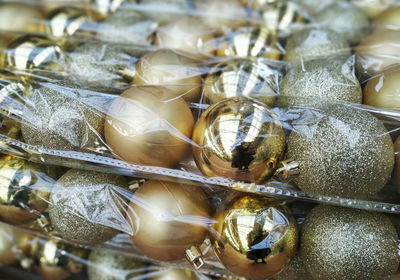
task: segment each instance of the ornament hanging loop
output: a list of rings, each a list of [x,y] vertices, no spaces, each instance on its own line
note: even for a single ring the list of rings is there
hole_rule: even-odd
[[[204,261],[203,256],[199,248],[195,246],[193,246],[189,249],[187,249],[185,254],[188,261],[193,265],[196,270],[200,269],[204,264]]]
[[[274,176],[280,179],[287,179],[289,178],[300,174],[300,170],[299,165],[295,160],[289,159],[290,160],[285,160],[280,162],[278,165],[278,169],[275,171]]]

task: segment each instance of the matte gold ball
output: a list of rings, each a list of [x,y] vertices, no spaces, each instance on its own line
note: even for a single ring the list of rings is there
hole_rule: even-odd
[[[131,239],[135,246],[143,253],[151,258],[162,261],[175,261],[184,258],[186,250],[202,244],[207,234],[210,214],[207,198],[202,190],[197,186],[185,185],[177,183],[150,180],[146,182],[136,191],[128,209],[127,218],[130,221],[133,233]]]
[[[387,70],[370,79],[364,88],[363,92],[364,96],[364,104],[378,108],[391,109],[400,109],[400,63],[398,66]]]
[[[193,116],[186,102],[181,98],[176,98],[176,93],[164,87],[152,86],[134,86],[126,91],[114,101],[109,110],[105,123],[105,137],[107,143],[115,155],[130,163],[167,167],[172,167],[178,163],[188,152],[190,139],[194,123]]]
[[[177,269],[169,268],[170,269],[160,270],[157,274],[157,275],[150,278],[147,280],[200,280],[193,271],[181,269]]]
[[[213,238],[214,250],[225,267],[237,275],[243,277],[253,280],[259,280],[268,278],[273,276],[280,272],[290,261],[295,254],[298,242],[298,234],[295,221],[287,207],[273,199],[262,197],[244,196],[230,201],[226,207],[214,216],[215,221],[212,226],[215,231]]]
[[[385,29],[385,28],[389,29],[400,30],[400,6],[396,6],[398,7],[393,7],[389,8],[377,16],[373,21],[375,29]]]
[[[280,122],[275,113],[264,105],[248,98],[230,98],[211,106],[205,111],[197,122],[194,129],[193,136],[193,141],[198,145],[193,145],[193,152],[194,158],[198,167],[204,175],[211,177],[216,176],[228,177],[239,181],[262,182],[270,177],[278,162],[282,158],[285,148],[285,135]]]

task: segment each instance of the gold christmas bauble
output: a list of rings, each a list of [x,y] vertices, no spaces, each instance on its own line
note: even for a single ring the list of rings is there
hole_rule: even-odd
[[[87,2],[88,11],[92,18],[97,21],[101,21],[105,19],[111,14],[117,11],[124,2],[129,2],[126,0],[87,0],[88,4]],[[132,2],[137,2],[134,0],[132,0]]]
[[[222,41],[219,46],[216,54],[221,57],[260,57],[279,60],[283,52],[283,49],[279,42],[278,37],[276,32],[257,25],[248,25],[242,26],[234,30],[230,31],[222,37]]]
[[[355,51],[357,64],[357,71],[359,75],[368,78],[375,75],[396,64],[400,63],[400,30],[397,31],[393,30],[381,30],[373,33],[366,37],[358,46]]]
[[[298,242],[298,235],[295,221],[291,215],[289,209],[282,204],[270,198],[263,197],[243,196],[228,202],[227,206],[216,214],[212,226],[214,231],[213,241],[214,249],[220,260],[225,267],[237,275],[252,280],[259,280],[268,278],[273,276],[280,272],[290,261],[295,254]]]
[[[278,118],[273,111],[269,109],[263,104],[247,98],[232,98],[226,99],[209,107],[201,116],[195,126],[192,139],[195,143],[193,146],[193,155],[197,165],[204,175],[211,177],[216,176],[228,177],[239,181],[262,182],[270,177],[278,162],[282,158],[285,148],[285,134]]]
[[[131,223],[132,232],[131,239],[135,246],[143,253],[151,258],[162,261],[175,261],[185,258],[185,252],[193,246],[198,246],[202,244],[208,231],[208,224],[210,221],[210,211],[207,198],[203,191],[197,186],[179,184],[178,183],[149,180],[142,185],[136,192],[130,203],[127,213],[127,220]]]
[[[396,6],[398,7],[393,7],[389,8],[377,16],[373,21],[375,29],[385,29],[385,28],[389,29],[400,30],[400,6]]]
[[[50,178],[44,176],[45,169],[36,164],[28,162],[19,158],[8,155],[3,155],[0,159],[0,189],[0,219],[11,224],[26,224],[38,218],[34,211],[41,212],[47,208],[47,203],[50,192],[55,182]]]
[[[280,85],[280,94],[277,100],[280,107],[286,108],[296,106],[316,106],[323,102],[332,102],[341,101],[358,103],[362,103],[362,91],[359,82],[354,74],[355,69],[354,64],[355,64],[354,57],[340,56],[333,56],[328,58],[322,57],[295,64],[293,68],[285,75]]]
[[[233,58],[222,62],[213,67],[205,78],[203,88],[203,99],[206,104],[214,104],[226,98],[239,97],[247,97],[256,99],[271,107],[272,107],[279,89],[278,84],[281,79],[281,73],[278,68],[262,59],[252,58]]]
[[[151,272],[156,276],[152,276],[146,280],[200,280],[193,271],[181,269],[177,269],[169,268],[168,269],[164,269],[156,272]]]
[[[127,221],[123,218],[127,201],[120,193],[129,186],[123,177],[110,174],[96,172],[71,169],[60,178],[52,191],[48,210],[51,223],[55,233],[67,240],[80,244],[95,245],[100,244],[111,239],[120,231],[128,231]]]
[[[370,18],[374,18],[390,7],[397,0],[351,0],[351,2],[357,6]]]
[[[216,49],[215,30],[199,23],[200,18],[196,17],[179,16],[178,18],[162,24],[156,29],[154,40],[154,44],[165,49],[170,49],[198,58],[206,58],[212,56],[215,52]]]
[[[364,104],[378,108],[391,109],[400,109],[400,64],[394,67],[387,70],[370,79],[364,88],[363,92],[364,98]]]
[[[119,251],[106,249],[102,249],[98,248],[91,251],[88,260],[87,273],[89,280],[113,280],[130,279],[141,276],[146,274],[146,264],[135,259],[134,257]]]
[[[140,59],[136,65],[136,74],[133,83],[140,85],[158,85],[167,86],[171,85],[170,89],[178,96],[189,102],[198,102],[200,98],[200,94],[202,81],[200,69],[191,58],[181,55],[171,50],[163,49],[154,52],[148,53]]]
[[[174,167],[180,160],[184,158],[189,150],[189,144],[194,122],[192,113],[185,101],[181,98],[177,98],[175,92],[163,87],[157,86],[134,86],[122,94],[114,101],[109,110],[105,123],[105,139],[114,154],[126,161],[135,164],[149,165],[167,167]]]
[[[367,280],[378,279],[388,279],[395,274],[399,265],[398,244],[398,239],[396,231],[389,218],[382,214],[360,210],[321,205],[313,209],[306,219],[301,238],[301,248],[300,253],[303,263],[314,280],[338,280],[363,279]]]
[[[30,237],[28,234],[17,228],[0,222],[0,264],[7,266],[15,265],[19,261],[20,257],[27,252],[27,245],[30,241]]]

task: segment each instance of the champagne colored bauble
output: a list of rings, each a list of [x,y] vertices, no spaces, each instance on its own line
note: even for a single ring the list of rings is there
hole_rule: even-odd
[[[22,254],[26,252],[27,242],[29,242],[29,236],[19,229],[0,222],[0,265],[10,266],[16,264],[19,260],[19,254],[24,255]]]
[[[369,21],[365,14],[356,6],[350,2],[342,1],[338,1],[326,7],[319,13],[315,17],[315,21],[325,27],[331,29],[340,35],[345,39],[352,45],[356,44],[362,40],[368,33],[370,26]]]
[[[80,273],[84,268],[85,263],[89,253],[87,249],[82,248],[67,244],[59,240],[53,239],[44,239],[36,238],[31,243],[31,247],[30,254],[37,264],[35,269],[38,274],[49,280],[63,280],[69,277],[70,275]]]
[[[134,83],[140,85],[158,85],[167,86],[171,85],[170,89],[175,92],[176,96],[181,97],[188,102],[198,102],[200,98],[200,94],[202,81],[200,69],[191,58],[181,55],[171,50],[163,49],[154,52],[148,53],[140,59],[136,65],[136,75],[134,79]]]
[[[280,203],[270,198],[260,197],[244,196],[229,202],[227,206],[213,217],[215,221],[212,226],[215,231],[213,238],[214,249],[220,260],[225,267],[237,275],[252,280],[259,280],[268,278],[273,276],[280,272],[290,261],[296,252],[298,241],[298,235],[295,221],[291,215],[289,209]]]
[[[355,51],[357,62],[357,71],[360,76],[370,77],[375,75],[396,64],[400,63],[400,30],[397,31],[393,30],[382,30],[373,33],[366,37],[358,46]]]
[[[197,165],[204,175],[211,177],[216,176],[226,177],[241,181],[262,182],[270,177],[278,162],[282,158],[285,148],[285,134],[278,118],[273,111],[268,108],[263,104],[247,98],[230,98],[211,106],[205,111],[197,122],[194,129],[193,136],[193,141],[198,145],[193,145],[193,154]]]
[[[127,183],[123,177],[110,174],[79,170],[72,169],[63,175],[58,181],[50,196],[50,201],[48,210],[52,226],[56,234],[70,241],[90,245],[97,245],[109,240],[115,236],[121,230],[126,230],[127,226],[124,217],[125,211],[126,199],[120,194],[122,190],[128,188]]]
[[[89,263],[87,268],[87,272],[89,280],[111,280],[132,279],[146,274],[146,264],[142,263],[131,256],[119,251],[103,249],[99,249],[92,250],[89,256],[88,261]]]
[[[54,150],[64,150],[100,152],[104,147],[100,139],[103,132],[104,119],[99,112],[80,101],[81,96],[79,90],[72,85],[66,86],[63,84],[59,85],[50,83],[42,83],[40,87],[35,90],[27,105],[23,108],[24,120],[21,129],[23,137],[26,143]]]
[[[389,8],[396,0],[351,0],[351,2],[357,6],[370,18],[374,18],[379,15],[385,10]]]
[[[28,162],[19,158],[7,155],[3,155],[0,159],[0,207],[0,219],[11,224],[25,224],[37,219],[38,216],[30,211],[43,212],[47,207],[47,203],[50,191],[54,184],[54,180],[44,176],[44,168],[36,164]]]
[[[185,185],[177,183],[149,180],[142,185],[136,192],[130,203],[127,215],[127,219],[131,224],[133,233],[131,239],[135,246],[143,253],[151,258],[162,261],[175,261],[185,258],[185,251],[192,247],[201,245],[205,239],[210,221],[210,211],[207,198],[203,191],[197,186]]]
[[[308,109],[294,109],[291,113],[297,113],[299,117],[293,125],[293,130],[289,137],[287,158],[297,161],[301,173],[293,179],[301,190],[314,194],[356,198],[365,198],[376,194],[386,183],[391,175],[394,163],[394,152],[391,137],[381,121],[368,112],[345,105],[331,104],[316,110]]]
[[[89,2],[87,6],[89,7],[88,11],[92,18],[96,21],[100,21],[105,19],[110,15],[115,12],[120,8],[123,3],[128,2],[127,0],[86,0]],[[136,1],[131,1],[134,2]]]
[[[191,13],[191,5],[192,7],[191,1],[181,0],[138,0],[139,4],[138,8],[143,15],[150,20],[158,23],[160,22],[164,22],[175,19],[181,17],[185,14]]]
[[[276,31],[269,30],[261,26],[253,25],[248,25],[246,26],[242,26],[234,30],[228,32],[223,38],[218,48],[217,55],[221,57],[260,57],[279,60],[283,52],[283,47],[280,45]]]
[[[296,255],[291,261],[284,269],[284,270],[274,277],[274,280],[308,280],[313,279],[310,274],[306,271],[305,267],[301,258],[299,255]]]
[[[393,7],[388,9],[380,14],[379,16],[374,19],[374,26],[375,30],[380,29],[389,29],[400,30],[400,6],[396,6],[398,7]]]
[[[204,25],[199,23],[200,18],[196,17],[179,16],[178,18],[160,25],[155,32],[154,44],[161,48],[170,49],[193,56],[197,58],[206,58],[212,56],[217,48],[215,38],[215,31]]]
[[[292,62],[301,62],[321,57],[327,57],[337,55],[351,55],[351,50],[349,45],[343,37],[330,29],[320,28],[308,28],[295,32],[288,37],[285,48],[284,60]]]
[[[189,144],[194,122],[192,113],[185,101],[181,98],[177,98],[175,92],[163,87],[151,86],[134,86],[126,91],[114,101],[109,110],[105,123],[105,137],[107,143],[115,155],[130,163],[137,164],[167,167],[174,167],[180,160],[184,158],[189,150]]]
[[[169,268],[170,269],[160,270],[159,273],[152,272],[157,275],[148,278],[148,280],[200,280],[193,271],[181,269],[177,269]]]
[[[204,81],[203,92],[203,99],[206,104],[214,104],[226,98],[239,97],[248,97],[256,99],[272,107],[276,96],[279,90],[278,85],[281,79],[281,73],[278,68],[262,59],[252,58],[233,58],[218,64],[210,70]]]
[[[279,107],[308,106],[315,106],[322,102],[329,102],[342,101],[358,103],[362,103],[362,91],[359,83],[355,75],[354,57],[348,57],[335,56],[327,58],[322,57],[296,64],[284,77],[280,85],[280,94],[278,100]]]
[[[372,106],[377,108],[392,109],[400,109],[400,63],[397,67],[393,67],[393,69],[389,69],[370,79],[364,88],[363,92],[364,96],[364,104]]]
[[[397,270],[399,264],[398,247],[398,239],[396,231],[390,220],[382,214],[347,208],[342,208],[330,206],[318,206],[307,216],[305,225],[302,232],[302,239],[300,254],[307,271],[311,274],[312,279],[320,280],[356,280],[363,279],[368,280],[389,279]]]

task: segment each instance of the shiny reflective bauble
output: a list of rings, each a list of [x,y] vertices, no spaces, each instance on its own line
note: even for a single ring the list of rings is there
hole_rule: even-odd
[[[292,216],[288,208],[282,204],[270,198],[263,197],[243,196],[230,201],[227,206],[216,214],[212,226],[215,231],[213,238],[214,249],[220,260],[225,267],[237,275],[243,277],[253,280],[259,280],[268,278],[273,276],[280,272],[290,261],[296,252],[298,241],[298,235],[295,221]]]
[[[211,106],[205,111],[197,122],[194,129],[193,136],[193,141],[198,145],[193,145],[193,154],[197,165],[204,175],[211,177],[216,176],[228,177],[239,181],[262,182],[270,177],[278,162],[282,158],[285,148],[285,134],[278,118],[273,111],[269,109],[263,104],[247,98],[230,98]]]
[[[168,268],[170,269],[160,270],[159,273],[153,272],[151,273],[156,275],[149,278],[146,280],[199,280],[200,278],[196,276],[196,274],[192,271],[188,270],[178,269]]]
[[[368,18],[366,16],[360,9],[350,2],[342,1],[338,1],[326,7],[319,13],[315,15],[315,21],[325,27],[331,29],[340,35],[345,39],[351,44],[356,44],[362,40],[368,33],[370,27]]]
[[[370,18],[374,18],[390,7],[396,0],[351,0],[351,2],[357,6]]]
[[[204,80],[203,93],[203,99],[206,104],[214,104],[222,100],[227,98],[244,96],[256,99],[264,103],[269,106],[273,106],[278,89],[278,84],[281,79],[281,74],[279,70],[271,64],[267,64],[263,59],[249,58],[234,58],[218,64],[212,68]]]
[[[182,17],[183,15],[191,13],[191,1],[181,0],[138,0],[140,1],[134,0],[135,1],[129,0],[132,2],[136,1],[140,3],[139,4],[138,8],[145,18],[157,23],[164,22],[178,18]]]
[[[386,28],[389,29],[400,30],[400,6],[396,6],[398,7],[392,7],[383,12],[377,17],[374,20],[374,29],[382,29]]]
[[[334,56],[327,58],[322,57],[296,64],[284,77],[280,85],[280,94],[278,100],[279,107],[306,106],[314,106],[318,105],[322,102],[329,102],[342,101],[358,103],[362,103],[362,91],[359,83],[354,74],[354,57],[340,56]]]
[[[38,265],[34,268],[38,274],[49,280],[63,280],[69,277],[70,275],[79,273],[83,270],[89,251],[86,249],[67,244],[61,241],[54,239],[45,240],[45,239],[36,238],[32,241],[30,255]]]
[[[28,234],[25,233],[21,230],[12,226],[2,223],[0,223],[0,264],[7,266],[10,266],[16,264],[24,253],[26,253],[30,239]]]
[[[365,87],[363,91],[364,97],[364,104],[378,108],[393,109],[400,109],[400,64],[394,67],[383,72],[369,80]]]
[[[199,18],[195,17],[178,17],[178,18],[160,25],[157,29],[155,35],[154,44],[160,47],[160,48],[171,49],[199,58],[206,58],[212,56],[217,48],[215,38],[215,31],[202,24],[199,24]]]
[[[135,164],[169,167],[175,166],[180,160],[184,158],[189,150],[190,144],[190,139],[194,123],[192,114],[186,102],[181,98],[177,98],[175,92],[163,87],[151,86],[134,86],[126,91],[114,101],[109,110],[105,123],[105,139],[114,154],[126,161]]]
[[[284,60],[292,62],[298,62],[305,61],[320,57],[327,57],[335,55],[351,55],[351,50],[349,45],[343,37],[330,29],[318,28],[311,28],[298,31],[289,36],[286,42]]]
[[[106,19],[109,15],[117,11],[120,7],[126,0],[88,0],[89,13],[94,20],[99,21]],[[134,2],[136,1],[131,1]]]
[[[373,33],[366,37],[358,46],[355,51],[357,62],[357,71],[359,75],[367,77],[367,78],[373,76],[394,65],[400,63],[400,30],[397,31],[393,30],[382,30]]]
[[[192,247],[201,245],[205,239],[210,221],[210,211],[207,198],[203,191],[197,186],[185,185],[177,183],[149,180],[142,185],[135,193],[131,201],[127,211],[127,220],[131,223],[132,231],[131,240],[140,251],[151,258],[162,261],[175,261],[185,258],[185,251]]]
[[[313,209],[307,217],[302,233],[300,254],[307,271],[311,274],[312,279],[321,280],[338,280],[363,279],[367,280],[380,279],[389,279],[397,270],[399,263],[397,233],[389,218],[382,214],[360,210],[321,205]]]
[[[104,120],[98,111],[80,101],[81,95],[78,89],[73,85],[66,86],[49,83],[42,83],[41,87],[37,88],[23,109],[24,122],[22,124],[21,129],[23,137],[26,143],[49,149],[98,152],[105,149],[100,137],[103,133]]]
[[[93,249],[90,254],[88,260],[87,272],[89,280],[111,280],[130,279],[136,276],[145,275],[146,273],[146,264],[143,263],[135,259],[134,257],[115,250],[99,249]]]
[[[392,173],[394,162],[394,152],[391,137],[381,121],[368,112],[341,104],[330,104],[316,110],[308,108],[291,110],[287,113],[299,115],[293,124],[293,130],[289,137],[287,157],[297,161],[301,173],[293,178],[301,190],[314,194],[336,196],[351,198],[367,198],[375,194],[386,184]]]
[[[247,26],[242,26],[224,35],[217,52],[217,55],[221,57],[229,57],[233,56],[238,57],[261,57],[279,60],[283,50],[279,43],[277,33],[269,30],[261,26],[255,26],[249,25]]]
[[[13,70],[27,72],[32,72],[38,75],[42,74],[51,77],[59,77],[62,72],[66,70],[66,57],[60,46],[45,37],[32,35],[26,35],[20,37],[9,44],[7,48],[0,56],[0,65],[1,67]]]
[[[52,227],[55,233],[67,240],[81,244],[94,245],[100,244],[113,238],[118,232],[122,230],[126,231],[128,226],[124,218],[126,203],[126,199],[121,192],[128,187],[125,179],[119,176],[91,171],[83,171],[75,169],[71,169],[60,178],[52,191],[48,210]]]
[[[286,267],[278,275],[274,276],[274,280],[309,280],[313,278],[310,275],[306,270],[302,260],[297,254]]]
[[[140,59],[136,65],[136,73],[133,83],[140,85],[161,85],[166,87],[171,85],[170,89],[175,93],[177,97],[181,97],[188,102],[198,102],[200,98],[200,94],[202,81],[200,70],[195,62],[190,58],[179,54],[171,50],[163,49],[146,54]]]
[[[35,213],[30,211],[42,212],[47,208],[47,204],[49,193],[54,182],[51,178],[45,176],[43,168],[36,164],[28,162],[16,157],[5,155],[0,158],[0,219],[11,224],[22,224],[30,222],[34,220],[38,217]]]

